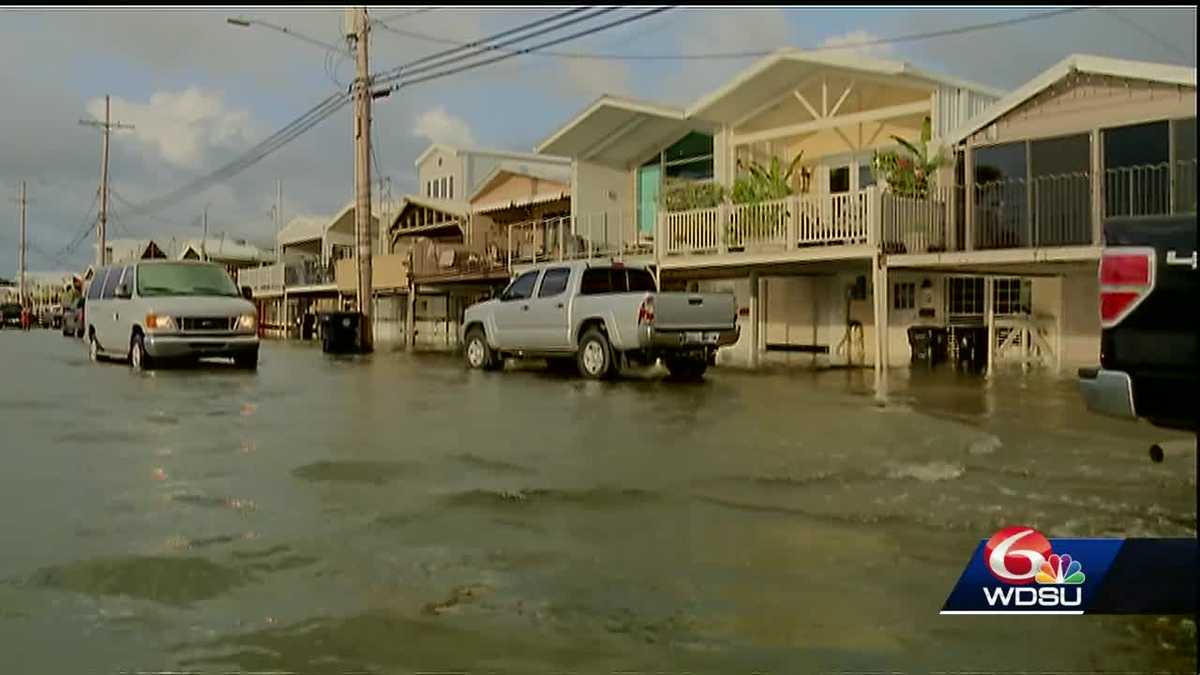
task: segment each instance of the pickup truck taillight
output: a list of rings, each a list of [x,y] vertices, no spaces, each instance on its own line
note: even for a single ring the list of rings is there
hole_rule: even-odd
[[[652,297],[647,297],[641,304],[639,308],[638,319],[638,324],[653,324],[655,316],[654,313],[654,305]]]
[[[1154,290],[1156,249],[1136,247],[1115,247],[1103,249],[1099,271],[1100,311],[1102,328],[1110,328],[1118,324]]]

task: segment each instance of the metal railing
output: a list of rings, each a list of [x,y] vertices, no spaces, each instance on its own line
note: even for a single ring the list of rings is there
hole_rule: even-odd
[[[572,260],[598,258],[623,258],[627,256],[652,255],[654,242],[652,237],[638,231],[634,213],[613,211],[535,220],[508,225],[508,266],[554,260]]]
[[[1192,159],[1149,165],[1113,168],[1104,172],[1104,216],[1145,216],[1195,212],[1197,188],[1197,160]]]
[[[317,286],[334,284],[336,279],[336,260],[332,259],[326,263],[316,259],[308,259],[301,261],[285,263],[284,268],[284,282],[287,287],[300,287]]]
[[[890,254],[911,254],[947,251],[950,234],[948,230],[949,216],[953,192],[952,188],[934,189],[926,197],[910,197],[887,192],[883,193],[880,206],[882,223],[882,244],[884,252]]]
[[[1036,177],[1031,180],[1013,179],[975,185],[974,206],[975,230],[974,245],[975,249],[988,249],[1086,245],[1092,243],[1092,181],[1090,173],[1071,173]]]

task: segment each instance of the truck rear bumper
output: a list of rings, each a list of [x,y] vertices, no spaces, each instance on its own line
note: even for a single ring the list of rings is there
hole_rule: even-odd
[[[1124,372],[1094,367],[1078,369],[1079,386],[1087,408],[1093,412],[1126,419],[1137,419],[1133,401],[1133,386],[1131,377]]]
[[[668,330],[660,330],[650,326],[643,326],[641,330],[640,341],[644,347],[656,350],[692,350],[710,347],[714,348],[732,345],[739,340],[740,328],[736,326],[728,329],[696,331]]]

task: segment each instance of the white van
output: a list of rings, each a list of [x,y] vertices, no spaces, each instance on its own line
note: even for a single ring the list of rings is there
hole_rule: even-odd
[[[86,334],[92,360],[108,357],[128,360],[134,369],[149,369],[158,361],[170,359],[189,360],[211,357],[231,358],[239,368],[257,369],[259,346],[255,306],[240,295],[237,286],[223,267],[215,264],[191,261],[146,260],[124,265],[111,265],[97,270],[87,291],[85,316]]]

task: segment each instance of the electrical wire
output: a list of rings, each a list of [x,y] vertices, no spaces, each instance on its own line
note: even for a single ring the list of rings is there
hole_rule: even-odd
[[[468,70],[477,68],[521,55],[530,53],[536,50],[594,34],[615,27],[636,21],[671,9],[671,7],[664,7],[649,10],[570,34],[517,50],[465,65],[411,79],[406,79],[390,88],[394,91],[404,87],[444,77]]]
[[[424,65],[424,69],[433,68],[464,60],[488,51],[497,50],[505,46],[564,28],[612,11],[618,8],[602,8],[584,16],[575,16],[590,9],[585,7],[560,12],[477,40],[459,43],[456,47],[419,58],[406,64],[382,71],[372,76],[375,81],[388,81],[413,68]],[[488,43],[520,33],[524,33],[540,26],[544,27],[537,31],[493,45]],[[388,31],[404,34],[397,29],[381,24]],[[460,52],[473,49],[472,53],[453,56]]]
[[[1139,32],[1148,37],[1158,46],[1179,56],[1185,59],[1194,59],[1194,53],[1190,53],[1186,50],[1171,42],[1160,37],[1148,29],[1129,18],[1121,14],[1117,11],[1106,8],[1103,11],[1110,16],[1130,26]]]
[[[961,26],[949,29],[889,37],[843,45],[819,46],[802,50],[808,52],[832,51],[895,44],[963,34],[1045,19],[1094,8],[1088,7],[1076,7],[1025,15],[1019,17],[991,22]],[[588,60],[659,61],[743,59],[767,56],[785,47],[768,49],[684,54],[633,54],[545,51],[538,51],[539,55],[563,58]],[[451,39],[432,36],[413,31],[392,28],[389,32],[433,43],[465,46],[471,44]]]

